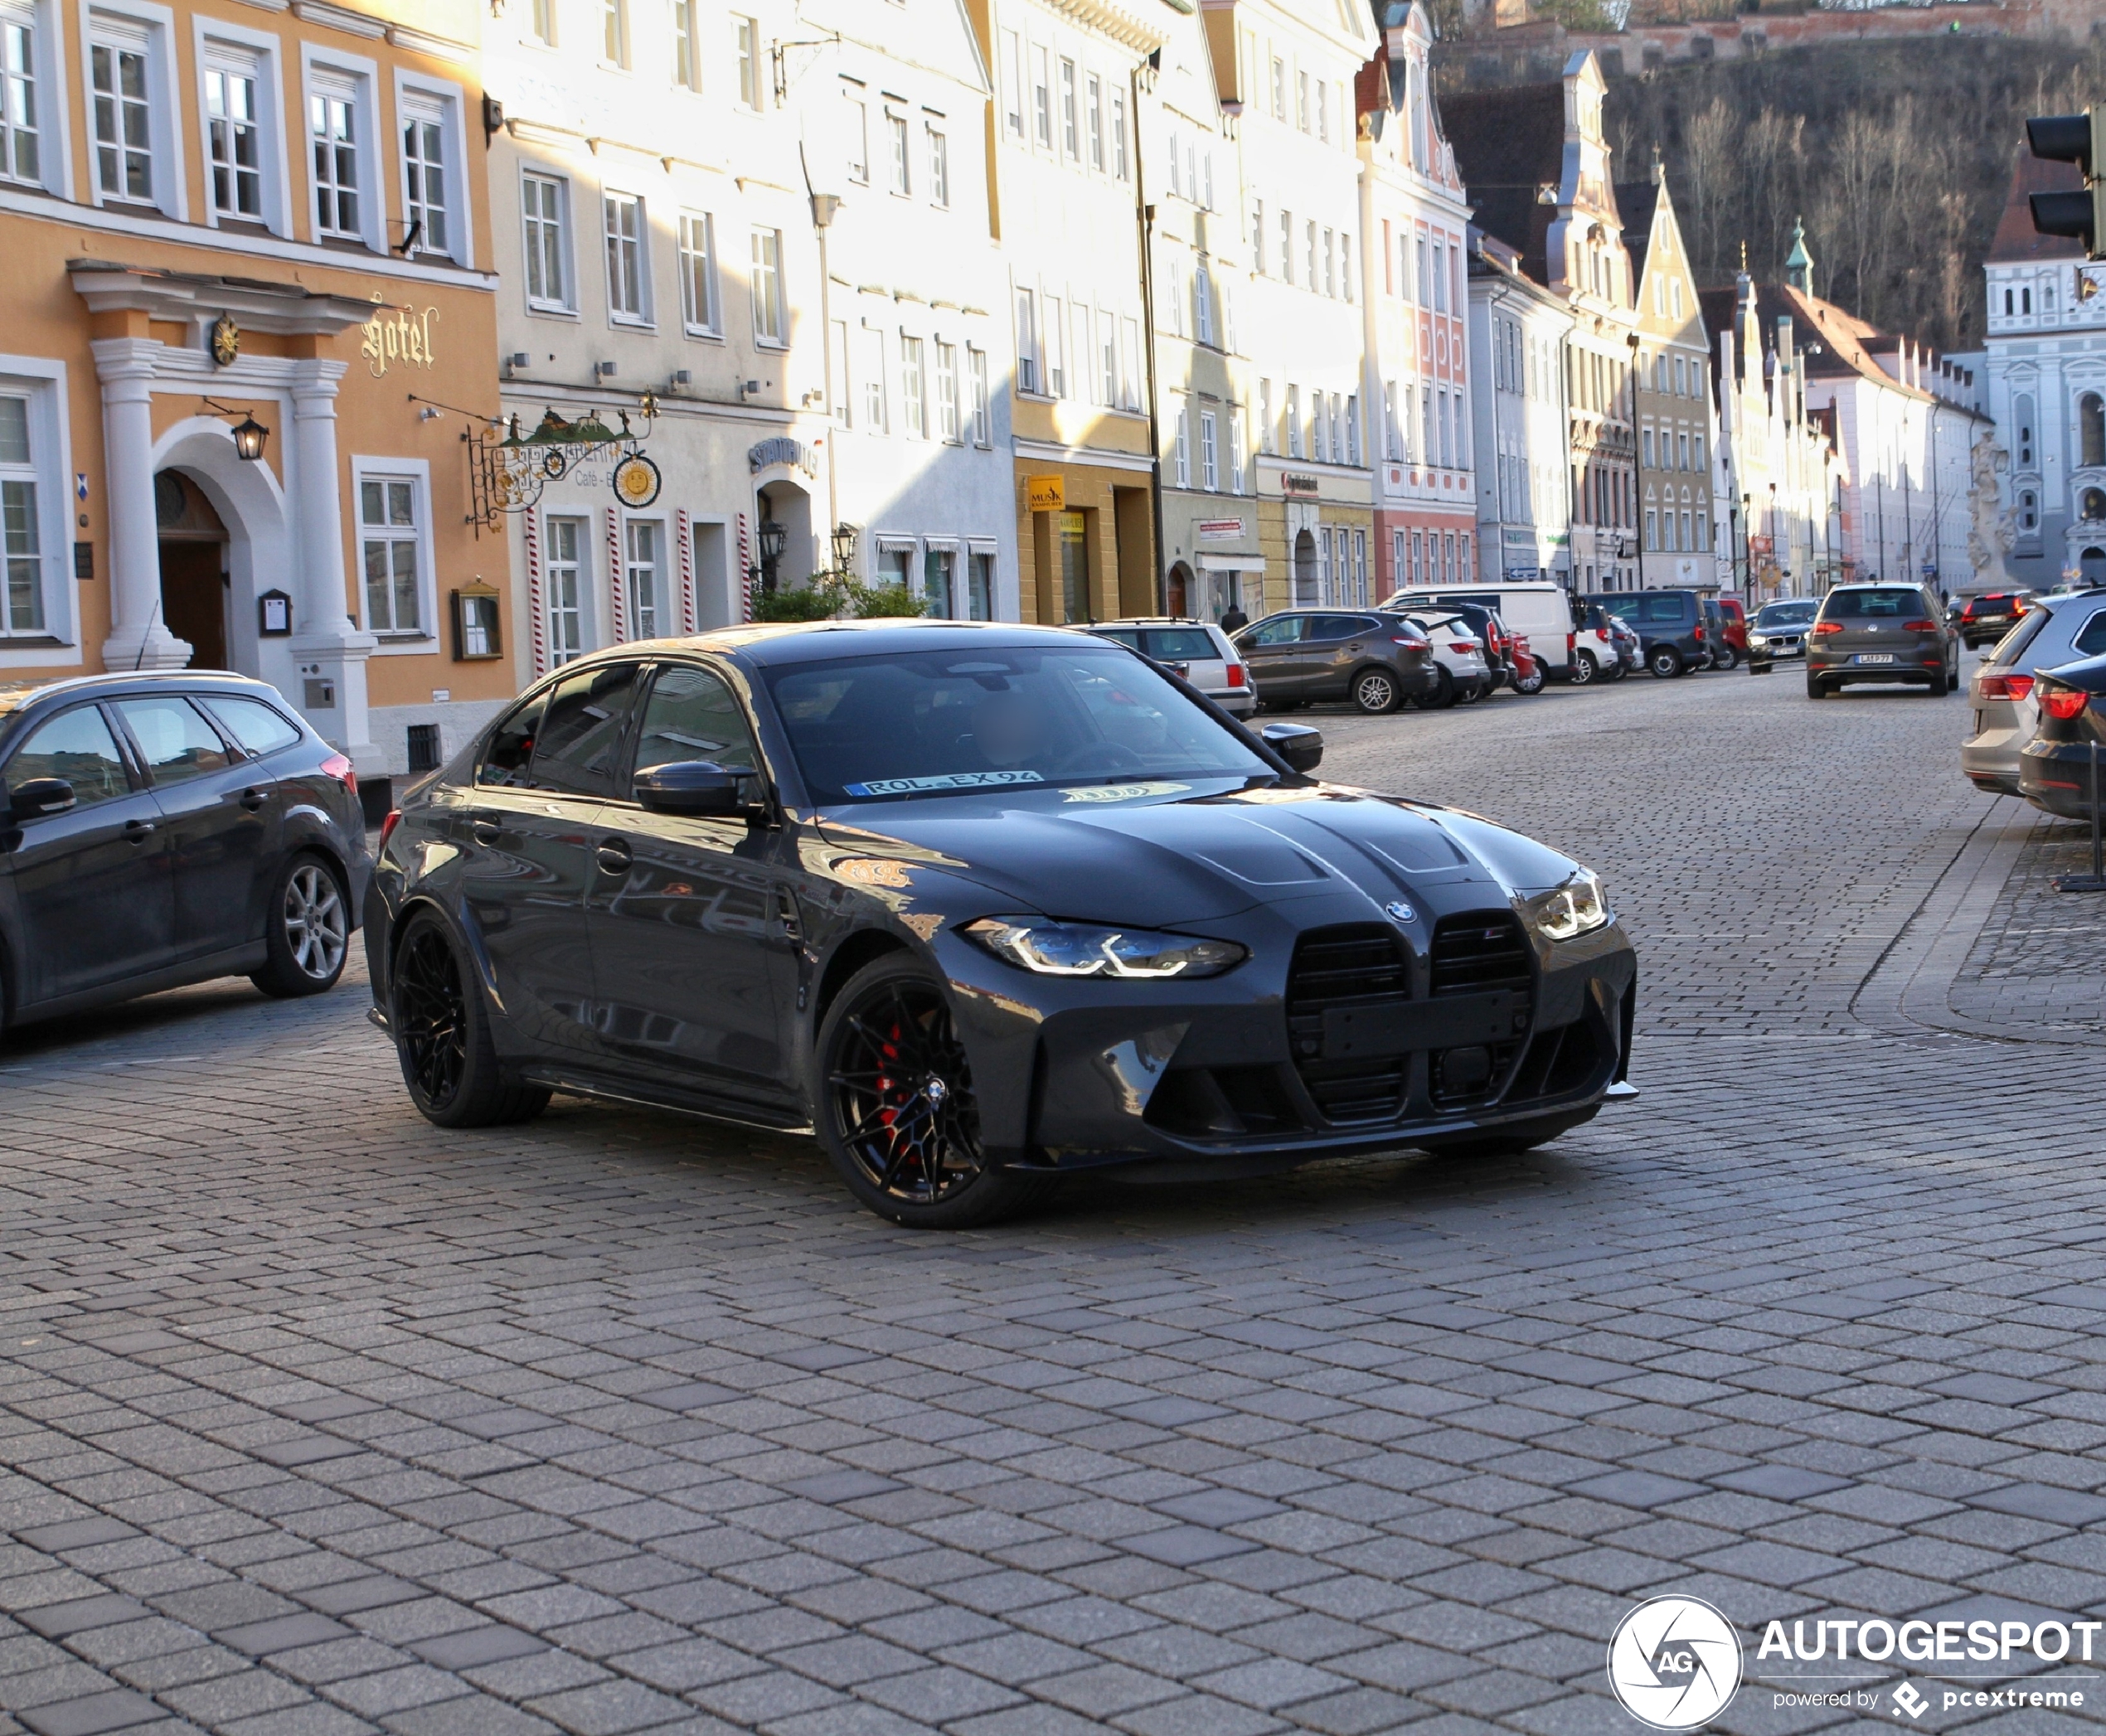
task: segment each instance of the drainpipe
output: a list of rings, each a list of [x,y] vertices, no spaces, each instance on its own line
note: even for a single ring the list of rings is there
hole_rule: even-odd
[[[1154,56],[1136,65],[1129,74],[1129,99],[1133,117],[1137,229],[1142,293],[1144,381],[1150,458],[1150,496],[1153,542],[1152,593],[1157,614],[1167,615],[1167,575],[1163,565],[1164,526],[1157,357],[1153,313],[1152,228],[1156,207],[1146,199],[1146,159],[1142,143],[1146,130],[1143,124],[1141,65],[1153,65]]]

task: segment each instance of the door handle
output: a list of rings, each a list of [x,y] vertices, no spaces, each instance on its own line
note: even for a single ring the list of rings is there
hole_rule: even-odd
[[[601,870],[611,875],[626,874],[633,865],[633,856],[629,846],[619,838],[603,839],[597,847],[597,857]]]
[[[134,819],[125,822],[122,831],[127,842],[136,844],[143,841],[157,829],[154,822]]]
[[[494,846],[501,838],[502,829],[498,819],[486,816],[478,816],[471,822],[471,830],[477,841],[487,846]]]
[[[240,804],[247,812],[255,813],[260,812],[266,804],[269,798],[267,790],[252,788],[243,792],[240,798]]]

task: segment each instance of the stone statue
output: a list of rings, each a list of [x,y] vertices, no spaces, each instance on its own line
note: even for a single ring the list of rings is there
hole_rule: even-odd
[[[1968,549],[1977,584],[1992,589],[2005,589],[2012,584],[2003,559],[2015,541],[2015,514],[2001,505],[1997,474],[2007,468],[2008,453],[1985,431],[1975,443],[1971,453],[1970,528]]]

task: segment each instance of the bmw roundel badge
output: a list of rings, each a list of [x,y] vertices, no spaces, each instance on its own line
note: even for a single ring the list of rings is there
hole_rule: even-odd
[[[1400,900],[1389,902],[1384,907],[1386,914],[1400,924],[1408,924],[1416,920],[1416,913],[1409,904]]]

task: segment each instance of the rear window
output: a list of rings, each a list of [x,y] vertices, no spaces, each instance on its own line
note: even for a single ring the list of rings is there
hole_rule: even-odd
[[[1990,667],[2008,667],[2016,663],[2053,617],[2050,610],[2036,607],[2031,609],[1997,643],[1987,662]]]
[[[1916,618],[1926,612],[1926,602],[1921,593],[1913,589],[1896,587],[1842,589],[1832,592],[1823,605],[1823,618],[1830,620],[1878,620]]]
[[[1200,628],[1150,628],[1143,635],[1145,653],[1159,662],[1172,662],[1220,660],[1223,655],[1208,633]]]

